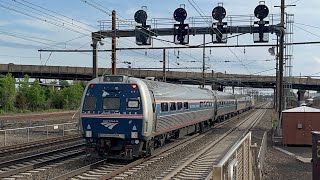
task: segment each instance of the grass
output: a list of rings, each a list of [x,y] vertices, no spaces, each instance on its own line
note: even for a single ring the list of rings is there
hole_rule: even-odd
[[[33,111],[26,109],[17,109],[14,111],[7,111],[0,109],[0,115],[11,115],[24,114],[39,113],[45,113],[58,112],[69,111],[73,109],[51,109],[41,110]]]

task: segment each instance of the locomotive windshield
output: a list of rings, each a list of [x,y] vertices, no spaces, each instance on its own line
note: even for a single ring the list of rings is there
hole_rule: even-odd
[[[83,110],[88,111],[92,111],[96,110],[96,106],[97,98],[94,96],[86,96],[85,99],[84,103]]]
[[[105,97],[103,100],[103,109],[106,110],[120,110],[120,98],[118,97]]]

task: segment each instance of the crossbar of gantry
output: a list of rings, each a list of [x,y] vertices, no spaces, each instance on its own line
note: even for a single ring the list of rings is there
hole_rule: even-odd
[[[255,26],[231,26],[225,27],[220,30],[222,34],[232,34],[253,33],[257,33],[261,32],[265,33],[274,33],[278,31],[278,26],[272,25],[268,26],[264,26],[262,32],[259,27]],[[217,34],[218,31],[214,28],[210,27],[190,27],[189,30],[189,34],[192,35],[215,34]],[[160,28],[156,29],[151,29],[149,33],[150,33],[151,36],[167,36],[174,35],[174,28]],[[94,32],[92,34],[92,38],[96,40],[96,39],[107,38],[111,38],[115,32],[111,30],[104,30],[106,31],[102,31]],[[116,30],[116,36],[119,37],[135,37],[135,29],[129,29],[125,30]]]

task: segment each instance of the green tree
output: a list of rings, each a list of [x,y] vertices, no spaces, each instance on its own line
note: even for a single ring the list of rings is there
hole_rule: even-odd
[[[53,85],[50,85],[44,88],[45,100],[45,108],[48,109],[52,108],[53,106],[52,104],[55,91],[57,91]]]
[[[80,105],[80,103],[84,87],[79,83],[74,83],[74,84],[68,87],[62,89],[61,91],[63,98],[63,107],[67,109],[77,109]]]
[[[67,87],[68,85],[69,87],[69,82],[65,80],[59,80],[59,85]]]
[[[28,90],[26,95],[29,107],[32,111],[38,110],[40,109],[44,109],[45,107],[45,93],[43,87],[40,86],[39,81],[34,81]]]
[[[19,111],[23,111],[27,109],[27,99],[25,95],[21,93],[17,93],[15,105],[17,109],[18,108]]]
[[[6,111],[12,111],[16,108],[14,107],[15,101],[15,97],[16,93],[15,88],[15,80],[12,76],[11,74],[8,74],[4,76],[0,76],[0,103],[1,107],[0,108]]]
[[[61,90],[59,91],[54,91],[51,104],[53,108],[60,109],[62,109],[64,106],[64,98],[61,92]]]
[[[20,80],[20,84],[17,91],[16,102],[15,104],[17,108],[21,111],[26,110],[28,107],[27,96],[27,92],[28,92],[30,87],[29,86],[29,76],[27,75],[26,74],[21,82]]]

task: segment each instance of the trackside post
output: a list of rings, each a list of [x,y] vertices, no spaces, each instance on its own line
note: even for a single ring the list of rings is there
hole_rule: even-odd
[[[312,174],[313,180],[319,180],[320,178],[320,131],[312,131],[312,167],[313,165]]]

